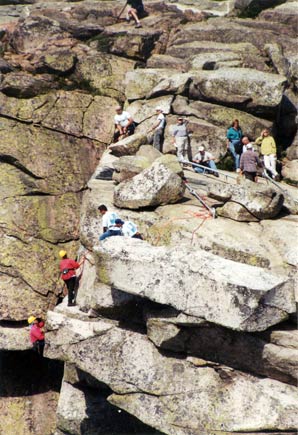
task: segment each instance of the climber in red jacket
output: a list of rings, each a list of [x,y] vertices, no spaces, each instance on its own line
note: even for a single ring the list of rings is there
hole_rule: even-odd
[[[60,250],[59,255],[61,259],[60,264],[61,277],[64,281],[67,287],[68,291],[68,306],[75,306],[75,291],[77,282],[76,271],[81,265],[83,261],[79,263],[74,260],[68,258],[66,250]]]
[[[37,353],[41,356],[43,356],[43,352],[45,343],[45,335],[43,330],[44,322],[40,319],[33,316],[28,317],[28,322],[30,326],[30,340],[33,346],[33,350],[37,351]]]

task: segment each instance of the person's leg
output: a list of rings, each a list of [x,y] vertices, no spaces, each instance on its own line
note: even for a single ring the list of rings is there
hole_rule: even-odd
[[[229,144],[229,149],[233,157],[235,166],[235,170],[237,170],[239,168],[240,164],[240,156],[236,153],[235,148],[235,144],[239,142],[240,141],[234,140],[236,141],[230,141]]]
[[[244,174],[245,178],[253,182],[255,182],[256,172],[250,172],[244,171]]]
[[[108,230],[102,234],[99,238],[99,241],[105,240],[106,238],[111,236],[111,232],[112,231]]]
[[[134,18],[132,19],[134,19],[137,26],[141,26],[137,13],[137,10],[133,8],[131,8],[130,10],[129,8],[128,14]]]
[[[271,173],[270,159],[269,155],[265,155],[263,156],[264,158],[264,163],[265,169],[269,170]]]
[[[136,233],[133,237],[132,235],[132,238],[143,240],[143,238],[141,234],[140,233]]]
[[[203,168],[194,166],[195,167],[193,167],[195,172],[198,173],[204,173],[205,171]]]
[[[153,138],[153,147],[157,149],[157,150],[161,152],[161,146],[162,134],[162,130],[160,129],[156,129],[158,130],[155,130]]]
[[[68,293],[68,305],[73,305],[74,301],[75,291],[76,277],[73,277],[65,281],[66,285],[67,285]]]
[[[133,123],[129,125],[127,129],[127,132],[129,136],[134,134],[135,128],[135,124]]]
[[[214,169],[217,170],[217,168],[215,162],[213,160],[209,160],[208,163],[208,165],[210,169]],[[220,175],[216,172],[212,172],[212,174],[218,177]]]
[[[176,137],[175,140],[175,142],[177,150],[177,157],[179,162],[182,162],[184,160],[183,149],[183,141],[181,137]]]
[[[183,158],[185,161],[189,161],[188,154],[188,146],[189,140],[188,142],[188,137],[183,137],[182,140],[182,148]]]
[[[278,175],[278,174],[276,170],[276,158],[274,154],[272,154],[268,156],[269,158],[270,169],[274,177]]]
[[[236,170],[239,170],[240,166],[240,157],[241,157],[240,155],[236,153],[236,161],[235,159]]]

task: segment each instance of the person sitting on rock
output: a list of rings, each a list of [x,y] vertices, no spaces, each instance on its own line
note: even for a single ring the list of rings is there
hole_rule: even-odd
[[[174,128],[173,131],[173,142],[175,145],[177,149],[177,157],[179,162],[189,162],[188,153],[189,143],[189,139],[187,126],[187,122],[182,117],[178,117],[177,119],[177,123]]]
[[[192,162],[197,163],[207,168],[213,169],[217,170],[216,163],[215,165],[214,158],[211,153],[205,151],[205,146],[201,145],[198,150],[199,151],[194,157]],[[219,174],[216,172],[205,170],[204,168],[198,167],[194,167],[195,172],[200,173],[206,173],[204,172],[210,173],[215,176],[219,178]]]
[[[79,263],[76,261],[67,257],[67,252],[64,250],[60,250],[59,255],[61,259],[60,264],[61,278],[64,282],[67,288],[68,292],[68,306],[75,306],[75,293],[77,282],[76,270],[81,266],[82,262]]]
[[[116,236],[123,236],[122,227],[124,223],[125,222],[118,218],[114,221],[116,222],[108,228],[99,238],[99,241],[102,241],[109,237]]]
[[[45,344],[45,335],[43,329],[44,323],[41,318],[37,318],[34,316],[30,316],[28,319],[28,323],[30,326],[30,340],[32,344],[33,348],[40,356],[43,356],[43,352]]]
[[[247,136],[244,136],[242,139],[242,153],[246,152],[247,150],[247,146],[250,145],[251,145],[251,149],[254,151],[255,151],[254,148],[252,144]]]
[[[125,221],[122,227],[122,230],[123,236],[140,239],[143,240],[143,238],[141,234],[138,231],[137,227],[133,222],[129,221]]]
[[[234,119],[230,127],[227,131],[228,147],[234,159],[236,172],[240,171],[239,167],[240,163],[240,156],[242,152],[242,145],[241,140],[242,136],[242,132],[238,119]]]
[[[257,181],[257,168],[258,166],[262,166],[261,162],[258,157],[257,153],[253,151],[253,146],[250,142],[246,146],[246,152],[243,152],[240,159],[240,168],[246,179],[255,182]]]
[[[104,204],[101,204],[98,208],[99,212],[102,216],[102,225],[103,233],[105,232],[111,227],[115,224],[116,219],[118,219],[119,218],[116,212],[109,212],[107,208]]]
[[[157,118],[156,122],[153,126],[148,132],[148,133],[154,131],[153,140],[153,145],[158,151],[162,152],[162,147],[164,135],[164,131],[166,122],[163,112],[162,108],[158,107],[155,109],[157,113]]]
[[[117,141],[133,134],[134,134],[135,128],[135,124],[132,117],[131,116],[128,112],[124,111],[123,110],[121,106],[117,106],[116,109],[116,115],[114,116],[115,130],[113,140],[113,142],[117,142]]]
[[[271,175],[273,179],[279,180],[279,176],[276,170],[276,144],[274,138],[270,135],[270,131],[267,128],[262,131],[261,136],[256,139],[255,142],[257,145],[261,144],[261,154],[263,155],[264,159],[264,164],[265,168],[269,170]]]
[[[142,0],[127,0],[127,3],[130,7],[127,12],[127,21],[130,21],[131,16],[134,19],[135,23],[135,27],[138,28],[142,27],[142,26],[139,19],[143,16],[145,12]]]

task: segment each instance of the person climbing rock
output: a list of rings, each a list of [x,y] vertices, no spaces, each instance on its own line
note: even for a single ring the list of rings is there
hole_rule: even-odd
[[[76,261],[67,257],[67,253],[64,249],[59,251],[59,256],[61,259],[60,264],[61,278],[65,283],[67,287],[68,293],[68,306],[76,306],[75,299],[75,294],[76,286],[77,282],[76,271],[80,267],[84,260],[79,263]]]
[[[180,117],[177,118],[177,123],[174,128],[173,131],[173,142],[177,149],[177,157],[179,162],[187,161],[188,162],[189,161],[188,154],[189,142],[189,138],[187,126],[187,122],[184,118]]]
[[[205,170],[204,168],[198,167],[194,167],[195,172],[200,173],[210,172],[213,176],[219,177],[219,175],[217,172],[213,172],[212,169],[213,169],[217,170],[216,163],[215,165],[214,158],[210,152],[205,151],[205,146],[201,145],[198,150],[199,151],[194,157],[192,162],[197,163],[207,168],[211,168],[211,171]]]
[[[230,127],[227,131],[228,147],[234,159],[235,167],[235,168],[238,173],[240,171],[239,167],[240,163],[240,157],[242,153],[242,145],[241,141],[242,137],[242,132],[238,119],[234,119]]]
[[[240,168],[244,175],[246,179],[247,179],[254,182],[256,181],[257,173],[257,168],[258,166],[262,166],[261,162],[256,152],[254,152],[252,143],[251,145],[249,142],[246,146],[246,152],[245,152],[241,155],[240,162]]]
[[[145,14],[144,6],[142,0],[127,0],[127,3],[130,7],[127,12],[127,21],[129,22],[131,18],[133,18],[135,22],[135,27],[137,28],[141,28],[142,26],[139,19]]]
[[[273,137],[268,129],[264,129],[261,134],[261,136],[256,139],[255,142],[257,145],[261,144],[261,154],[263,155],[264,159],[264,164],[265,168],[269,170],[271,175],[272,175],[272,178],[278,181],[279,180],[279,176],[277,171],[276,170],[276,145],[275,141]]]
[[[133,134],[134,134],[135,128],[135,124],[132,117],[131,116],[127,111],[123,111],[123,110],[121,106],[117,106],[115,110],[116,110],[116,115],[114,116],[115,130],[113,139],[113,143],[118,141],[122,138],[124,138]]]
[[[117,217],[114,224],[110,226],[109,227],[99,238],[99,241],[102,241],[109,237],[116,236],[121,236],[123,235],[122,231],[122,227],[124,223],[125,222],[118,218]]]
[[[28,318],[28,323],[30,326],[30,340],[32,344],[33,348],[33,350],[37,352],[40,356],[43,356],[43,354],[45,343],[45,335],[43,329],[44,323],[41,318],[37,318],[33,315]]]
[[[107,208],[104,204],[101,204],[98,208],[99,212],[102,216],[102,227],[103,233],[107,231],[109,228],[115,224],[115,220],[119,218],[116,212],[109,212]]]
[[[163,111],[159,106],[155,109],[157,113],[157,118],[156,122],[153,126],[148,132],[153,132],[154,130],[153,141],[153,146],[161,152],[162,152],[162,147],[164,135],[164,131],[166,122],[165,117],[163,113]]]

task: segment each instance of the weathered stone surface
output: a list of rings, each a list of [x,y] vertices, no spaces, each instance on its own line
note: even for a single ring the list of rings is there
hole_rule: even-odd
[[[148,92],[147,98],[152,98],[157,97],[161,95],[171,94],[178,95],[183,95],[187,93],[191,80],[190,74],[186,73],[180,73],[178,74],[173,74],[170,76],[161,80],[153,89]]]
[[[189,355],[194,356],[217,363],[221,363],[234,368],[251,372],[296,385],[298,376],[297,349],[287,346],[288,342],[295,344],[295,330],[287,331],[273,331],[267,339],[266,334],[261,335],[236,332],[202,321],[193,324],[191,317],[187,325],[187,319],[179,320],[179,316],[158,318],[156,313],[156,317],[152,316],[147,322],[147,334],[155,345],[163,349],[178,352],[185,352]],[[277,339],[273,339],[275,332]]]
[[[130,155],[134,155],[140,147],[142,145],[146,144],[147,142],[147,136],[141,133],[136,133],[136,134],[129,136],[128,137],[110,145],[109,150],[117,157]]]
[[[242,185],[224,185],[220,183],[215,183],[209,186],[208,195],[210,197],[224,202],[231,201],[235,202],[245,207],[249,213],[258,219],[268,219],[277,216],[280,212],[283,205],[284,198],[281,192],[279,193],[271,187],[256,185],[250,182],[243,180]],[[239,220],[246,217],[240,209],[232,207],[226,210],[230,218],[232,215],[236,218],[239,212]]]
[[[141,123],[149,118],[156,117],[156,107],[160,107],[165,115],[169,114],[171,110],[171,104],[174,98],[171,94],[170,96],[164,96],[157,98],[153,98],[149,100],[137,100],[128,105],[126,109],[131,115],[134,120],[138,123]]]
[[[166,78],[172,74],[172,70],[160,69],[137,69],[126,74],[125,83],[125,91],[126,97],[129,102],[140,99],[146,98],[147,94],[151,92],[154,87],[164,78]]]
[[[174,156],[168,156],[173,158],[171,162],[158,161],[154,162],[151,166],[143,171],[132,179],[124,182],[115,188],[114,197],[114,204],[118,207],[122,208],[137,209],[145,207],[152,207],[163,204],[174,203],[180,200],[183,196],[185,188],[182,178],[172,170],[172,163],[176,168],[175,164],[177,160]]]
[[[283,177],[289,180],[291,180],[297,182],[298,180],[298,159],[297,159],[286,162],[287,163],[283,165],[282,172]]]
[[[45,75],[38,75],[34,76],[23,73],[11,72],[13,73],[6,74],[3,79],[0,86],[0,90],[7,95],[20,98],[30,98],[49,91],[58,87],[54,80],[52,76],[44,74]]]
[[[218,207],[216,210],[217,214],[220,216],[231,219],[241,222],[258,222],[259,220],[258,218],[251,213],[242,205],[236,202],[228,201],[230,202],[225,203],[223,207]]]
[[[274,22],[282,23],[287,26],[291,26],[294,32],[297,32],[298,20],[297,13],[298,1],[279,1],[284,4],[282,4],[272,9],[264,11],[260,14],[260,18],[267,21]]]
[[[190,86],[189,94],[192,99],[197,99],[231,105],[238,107],[245,107],[246,109],[260,114],[268,112],[277,107],[281,100],[283,91],[287,81],[285,77],[274,74],[265,73],[260,71],[242,68],[223,68],[218,70],[207,72],[203,71],[193,76],[193,82]]]
[[[289,160],[293,160],[298,159],[298,132],[297,132],[294,139],[292,144],[291,145],[287,150],[287,157]]]
[[[143,157],[145,157],[152,163],[158,158],[162,156],[162,153],[161,153],[155,148],[150,145],[142,145],[139,149],[136,154],[136,156]]]
[[[180,248],[153,247],[146,243],[134,240],[122,240],[111,238],[95,250],[102,260],[100,268],[105,278],[104,283],[112,283],[116,288],[129,293],[139,295],[161,304],[167,304],[187,314],[204,318],[209,321],[234,329],[251,331],[262,330],[285,319],[288,313],[295,311],[293,281],[286,282],[283,278],[271,274],[259,267],[254,267],[230,261],[198,249]],[[210,303],[211,292],[214,295]]]
[[[278,5],[282,3],[286,2],[286,0],[236,0],[235,3],[235,9],[241,11],[241,13],[244,13],[251,16],[255,16],[256,15],[264,9],[270,8]]]
[[[171,68],[177,71],[186,72],[187,68],[187,65],[186,65],[184,60],[177,57],[172,56],[163,54],[154,54],[148,59],[147,63],[147,67],[150,68],[162,68],[171,69]]]
[[[120,184],[123,181],[131,178],[138,174],[151,165],[151,163],[146,157],[142,156],[124,156],[119,158],[119,160],[113,164],[115,170],[113,174],[113,180]]]
[[[72,345],[65,341],[67,333],[73,336],[78,327],[77,321],[80,325],[80,336],[84,337],[84,330],[89,327],[89,322],[71,320],[49,313],[48,325],[49,329],[47,355],[52,358],[66,359],[108,386],[116,393],[109,397],[110,402],[126,410],[148,424],[168,434],[177,434],[177,424],[179,428],[179,435],[195,435],[199,427],[205,431],[208,424],[208,434],[215,430],[222,434],[226,431],[260,431],[269,426],[284,430],[294,429],[297,422],[297,401],[296,388],[282,384],[277,381],[265,379],[261,380],[241,373],[228,371],[224,367],[217,370],[204,366],[197,366],[189,361],[162,356],[144,335],[114,327],[105,331],[98,321],[97,329],[103,331],[90,339],[83,339]],[[235,396],[245,398],[244,402],[235,401]],[[212,412],[215,402],[217,406],[217,413]],[[171,381],[175,375],[175,382]],[[240,421],[238,415],[242,415]]]
[[[29,328],[26,327],[18,328],[11,326],[1,326],[0,331],[0,351],[21,351],[30,349],[32,346],[30,342],[29,335]]]

